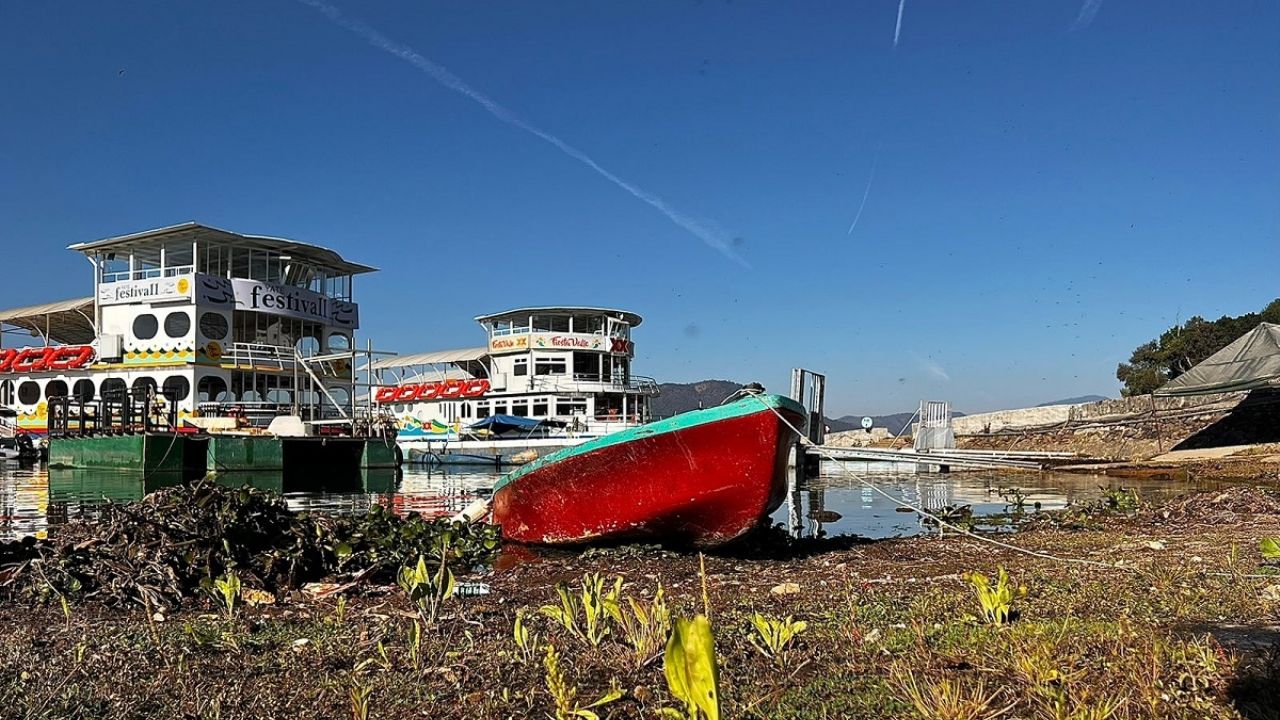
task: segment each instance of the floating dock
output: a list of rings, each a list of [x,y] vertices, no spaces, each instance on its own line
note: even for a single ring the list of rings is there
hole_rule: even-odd
[[[379,438],[325,437],[284,438],[252,435],[192,435],[173,433],[139,433],[135,434],[51,437],[49,463],[54,468],[107,469],[139,471],[145,474],[171,474],[187,476],[202,476],[207,473],[268,472],[306,472],[345,473],[366,469],[393,469],[399,466],[394,443]]]

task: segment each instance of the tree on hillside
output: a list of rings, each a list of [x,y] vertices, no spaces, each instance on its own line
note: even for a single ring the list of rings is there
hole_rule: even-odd
[[[1181,325],[1166,330],[1158,339],[1144,343],[1134,350],[1129,361],[1118,366],[1116,376],[1124,385],[1122,395],[1129,396],[1147,394],[1173,379],[1257,326],[1261,322],[1280,323],[1280,298],[1273,300],[1261,313],[1250,313],[1239,316],[1224,316],[1212,322],[1196,315]]]

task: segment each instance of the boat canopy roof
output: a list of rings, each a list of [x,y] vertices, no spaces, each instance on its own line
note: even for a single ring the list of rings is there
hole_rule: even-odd
[[[1263,323],[1155,391],[1155,395],[1168,396],[1194,395],[1249,390],[1280,385],[1280,324]]]
[[[94,301],[92,297],[87,297],[16,308],[0,311],[0,325],[20,328],[50,342],[66,344],[89,344],[96,336],[93,319],[94,311]]]
[[[224,247],[264,250],[290,256],[299,261],[336,274],[353,275],[376,271],[373,267],[345,260],[336,251],[316,245],[285,239],[265,236],[247,235],[220,229],[193,222],[188,222],[175,225],[124,235],[70,245],[68,249],[92,255],[111,250],[125,251],[136,247],[153,247],[160,243],[178,241],[208,242]]]
[[[486,347],[455,349],[395,356],[374,361],[371,365],[372,369],[379,370],[408,367],[422,365],[455,364],[461,365],[482,360],[489,355]]]
[[[584,306],[540,306],[514,309],[486,315],[476,316],[475,321],[483,323],[509,318],[526,317],[533,315],[582,315],[591,314],[608,315],[620,318],[624,320],[633,327],[640,325],[642,321],[642,317],[636,313],[619,309]]]

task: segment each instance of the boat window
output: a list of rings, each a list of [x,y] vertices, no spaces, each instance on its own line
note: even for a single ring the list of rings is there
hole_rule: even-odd
[[[142,399],[157,395],[157,383],[152,377],[139,377],[132,383],[131,390],[134,399]]]
[[[190,383],[185,376],[172,376],[164,380],[163,385],[163,393],[166,398],[172,401],[177,402],[183,401],[187,399],[190,393]]]
[[[472,407],[471,403],[462,403],[461,414],[463,418],[468,418],[468,419],[472,417]]]
[[[136,248],[133,252],[134,279],[147,279],[161,276],[160,263],[160,247],[144,248]]]
[[[17,391],[19,403],[29,405],[37,403],[40,398],[40,388],[38,384],[32,381],[24,381],[18,387]]]
[[[493,415],[503,415],[508,414],[507,408],[507,404],[504,402],[495,402],[493,408]]]
[[[548,417],[549,404],[546,398],[543,399],[535,400],[532,406],[532,417]]]
[[[190,241],[183,242],[172,242],[164,244],[164,264],[166,276],[174,276],[191,272],[194,261],[194,248]]]
[[[56,379],[48,382],[45,386],[45,399],[50,400],[59,397],[64,397],[68,395],[68,387],[65,381]]]
[[[586,316],[580,315],[572,317],[572,332],[584,334],[597,334],[602,332],[603,326],[603,319],[599,316]]]
[[[73,387],[73,397],[81,402],[87,403],[93,400],[96,390],[93,381],[89,379],[81,379],[76,381]]]
[[[171,338],[183,338],[188,334],[191,328],[191,318],[186,312],[180,311],[174,311],[166,315],[164,322],[165,334]]]
[[[330,351],[344,351],[350,349],[350,339],[345,333],[333,332],[328,337],[328,345]]]
[[[0,383],[0,404],[5,405],[12,405],[14,401],[14,383],[10,380],[5,380]]]
[[[578,415],[585,414],[587,405],[585,399],[558,399],[556,403],[556,416]]]
[[[350,405],[350,394],[344,387],[335,387],[330,390],[330,393],[339,407],[345,408]],[[328,398],[325,398],[325,403],[328,404]]]
[[[320,342],[315,336],[307,335],[299,338],[295,346],[298,354],[304,357],[308,357],[319,354],[320,346]]]
[[[101,276],[101,282],[113,282],[121,280],[127,280],[129,277],[129,265],[128,256],[118,256],[114,253],[109,253],[100,260]]]
[[[567,373],[567,358],[562,357],[540,357],[535,360],[535,375],[562,375]]]
[[[518,417],[528,417],[529,413],[529,403],[525,400],[520,400],[518,401],[513,401],[511,408],[511,415]]]
[[[528,376],[528,358],[517,358],[514,361],[513,375],[518,376]]]
[[[598,381],[600,378],[600,353],[578,352],[573,352],[573,374],[575,379],[587,381]]]
[[[486,401],[476,403],[475,418],[486,418],[490,416],[490,404]]]
[[[291,393],[287,390],[282,388],[275,388],[268,390],[266,396],[266,401],[281,405],[290,404],[292,401]]]
[[[200,318],[200,332],[205,338],[213,340],[221,340],[225,339],[229,331],[229,324],[227,318],[222,314],[215,312],[204,312]]]
[[[154,338],[158,331],[158,320],[154,315],[148,313],[137,316],[134,320],[132,327],[134,337],[140,340],[148,340]]]
[[[117,378],[108,378],[102,382],[100,392],[103,399],[117,402],[123,400],[125,394],[127,390],[127,385],[123,379]]]
[[[206,376],[199,379],[198,384],[198,397],[201,402],[219,401],[223,401],[227,399],[227,386],[225,381],[221,377],[215,376]]]

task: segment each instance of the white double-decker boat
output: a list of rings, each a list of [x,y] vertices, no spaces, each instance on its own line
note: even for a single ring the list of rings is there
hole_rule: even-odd
[[[484,347],[413,354],[377,360],[373,364],[376,404],[391,408],[399,428],[397,440],[405,462],[494,466],[520,464],[552,451],[647,422],[650,417],[649,399],[658,393],[654,380],[631,374],[634,346],[630,333],[643,321],[638,314],[621,310],[586,307],[539,307],[512,310],[475,318],[486,330],[488,343]]]

